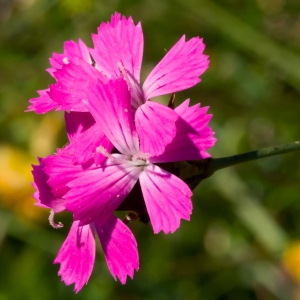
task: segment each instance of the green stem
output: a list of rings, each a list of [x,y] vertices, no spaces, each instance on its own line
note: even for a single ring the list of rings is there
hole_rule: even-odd
[[[247,162],[259,159],[282,154],[295,151],[300,150],[300,141],[296,141],[291,143],[285,144],[278,146],[265,148],[258,150],[236,155],[227,157],[217,158],[209,158],[204,160],[196,161],[183,162],[179,163],[177,167],[179,171],[178,176],[182,179],[189,185],[191,189],[194,189],[202,180],[211,176],[218,170],[228,167]]]
[[[282,154],[295,151],[300,150],[300,141],[296,141],[291,143],[285,144],[278,146],[265,148],[245,153],[227,157],[219,158],[212,159],[208,168],[209,173],[213,174],[216,171],[227,167],[246,162],[254,160],[268,157]]]

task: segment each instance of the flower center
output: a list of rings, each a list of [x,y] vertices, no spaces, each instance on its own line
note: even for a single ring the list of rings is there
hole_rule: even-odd
[[[132,156],[120,154],[112,154],[107,151],[103,146],[99,146],[96,150],[99,154],[100,153],[110,159],[119,164],[128,163],[129,163],[135,166],[147,166],[149,163],[148,159],[150,158],[150,154],[144,153],[139,152]]]
[[[135,165],[140,166],[147,166],[149,163],[148,158],[149,160],[150,154],[138,152],[137,154],[136,152],[136,154],[132,156],[132,161]]]

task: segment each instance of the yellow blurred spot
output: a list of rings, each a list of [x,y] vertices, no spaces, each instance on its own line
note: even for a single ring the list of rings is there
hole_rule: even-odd
[[[33,180],[31,172],[31,164],[37,164],[37,160],[33,158],[23,151],[8,145],[1,144],[0,147],[0,202],[1,206],[12,210],[17,215],[22,218],[38,221],[42,219],[47,220],[47,210],[43,210],[33,205],[35,201],[32,196],[34,190],[31,184]]]
[[[285,252],[284,253],[283,258],[283,262],[287,270],[295,281],[299,284],[300,284],[300,241],[296,241],[289,245]]]
[[[55,146],[57,139],[58,134],[64,123],[63,116],[62,114],[58,114],[50,113],[43,117],[43,118],[39,125],[36,129],[32,134],[30,138],[30,147],[31,153],[40,157],[44,157],[50,154],[55,151]]]

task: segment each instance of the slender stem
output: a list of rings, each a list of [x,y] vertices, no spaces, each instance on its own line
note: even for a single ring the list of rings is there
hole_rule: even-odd
[[[285,144],[278,146],[265,148],[245,153],[227,157],[219,158],[212,159],[209,166],[209,173],[213,173],[218,170],[231,166],[242,163],[254,160],[268,157],[286,153],[294,151],[300,150],[300,141],[296,141],[291,143]]]
[[[295,151],[300,150],[300,141],[296,141],[291,143],[285,144],[278,146],[265,148],[258,150],[236,155],[227,157],[217,158],[210,158],[202,160],[196,161],[191,161],[181,165],[179,176],[181,178],[193,189],[203,180],[211,176],[218,170],[228,167],[236,165],[242,163],[254,160],[268,157],[286,153]]]

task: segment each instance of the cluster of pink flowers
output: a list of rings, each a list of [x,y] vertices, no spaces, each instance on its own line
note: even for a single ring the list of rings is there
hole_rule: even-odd
[[[189,220],[192,211],[191,190],[181,179],[160,167],[158,164],[190,160],[198,160],[210,157],[206,150],[215,144],[214,132],[208,126],[211,115],[207,114],[207,107],[203,108],[199,105],[189,106],[189,100],[185,100],[182,104],[174,109],[151,100],[157,96],[174,93],[192,87],[200,81],[199,77],[208,67],[208,57],[202,53],[206,45],[197,37],[186,41],[184,36],[174,45],[148,76],[141,87],[140,82],[140,74],[143,52],[143,35],[140,22],[136,26],[131,18],[127,19],[116,12],[109,23],[101,23],[97,34],[92,35],[94,48],[90,49],[81,40],[65,42],[63,55],[54,53],[50,60],[51,68],[47,70],[57,81],[47,89],[39,91],[39,97],[30,100],[29,112],[44,113],[54,109],[65,111],[66,130],[70,142],[55,154],[39,160],[39,165],[33,166],[33,171],[36,205],[51,209],[49,220],[52,227],[59,228],[63,224],[54,222],[54,214],[65,210],[72,213],[74,220],[69,233],[54,262],[60,264],[59,274],[67,285],[74,283],[77,293],[90,278],[95,258],[95,233],[97,232],[109,270],[114,278],[118,278],[123,285],[128,275],[132,278],[135,270],[139,268],[137,245],[135,238],[126,224],[116,217],[114,213],[136,185],[140,185],[147,213],[154,232],[174,232],[180,225],[180,219]]]

